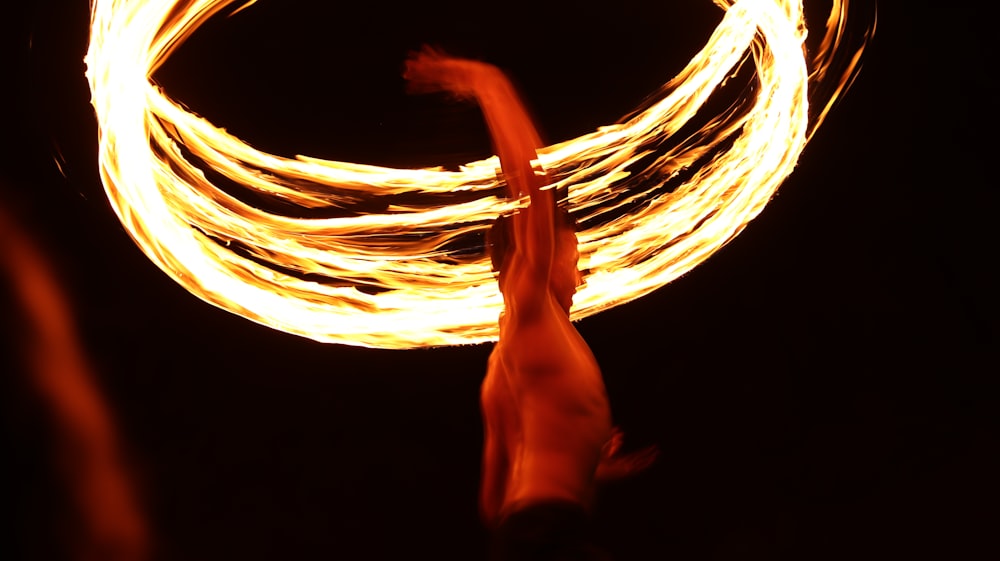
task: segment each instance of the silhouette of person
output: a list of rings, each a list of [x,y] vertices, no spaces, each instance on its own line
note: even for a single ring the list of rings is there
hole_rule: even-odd
[[[480,394],[485,433],[480,501],[481,518],[493,531],[493,559],[602,559],[607,558],[588,544],[586,528],[598,478],[626,475],[652,462],[652,450],[618,456],[622,435],[613,429],[609,403],[601,373],[593,353],[569,320],[573,297],[582,280],[578,267],[577,237],[567,213],[559,210],[548,178],[536,161],[540,138],[510,81],[499,69],[483,62],[454,58],[427,48],[409,57],[404,74],[411,91],[442,91],[477,102],[483,111],[511,198],[529,198],[529,204],[511,216],[499,218],[489,232],[491,254],[505,308],[499,319],[500,337],[488,361],[488,369]]]

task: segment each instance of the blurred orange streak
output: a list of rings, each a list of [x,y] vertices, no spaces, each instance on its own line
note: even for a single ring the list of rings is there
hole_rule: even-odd
[[[134,495],[130,479],[121,459],[121,447],[111,416],[96,386],[84,351],[76,335],[67,302],[48,263],[39,250],[4,210],[0,208],[0,271],[7,275],[22,307],[25,320],[24,330],[28,344],[24,351],[31,380],[53,418],[56,435],[55,450],[61,472],[66,479],[81,520],[79,542],[72,544],[75,558],[84,561],[136,561],[148,558],[148,530]]]
[[[409,348],[495,341],[502,301],[480,238],[496,216],[526,205],[526,199],[498,199],[505,190],[496,157],[468,163],[455,172],[441,168],[395,169],[301,155],[291,158],[263,152],[189,110],[156,83],[155,71],[200,26],[235,0],[92,0],[90,45],[85,61],[98,127],[100,169],[108,199],[128,233],[157,266],[198,298],[253,321],[323,342],[389,348]],[[575,296],[571,319],[580,319],[646,295],[688,272],[738,235],[761,211],[794,168],[806,143],[859,71],[861,55],[874,29],[874,13],[857,41],[848,34],[848,0],[832,0],[819,45],[812,53],[806,46],[807,31],[802,0],[714,0],[720,8],[719,24],[684,68],[649,97],[649,101],[617,123],[537,150],[538,160],[557,190],[568,190],[567,208],[578,219],[580,260],[586,282]],[[219,176],[240,187],[242,193],[304,212],[276,212],[248,202],[215,184]],[[715,110],[707,101],[722,89],[732,102]],[[330,212],[325,218],[306,218],[306,209]],[[385,203],[381,213],[366,208],[365,201]]]

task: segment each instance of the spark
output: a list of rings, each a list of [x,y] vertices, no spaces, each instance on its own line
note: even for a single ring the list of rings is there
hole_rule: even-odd
[[[286,158],[262,152],[184,108],[155,83],[154,72],[187,37],[234,0],[93,0],[87,72],[98,122],[100,170],[106,193],[119,219],[144,253],[168,275],[202,300],[272,328],[326,342],[396,349],[494,341],[502,302],[487,256],[480,250],[482,234],[496,216],[527,203],[497,198],[504,190],[497,157],[468,163],[459,169],[397,169],[300,156]],[[585,284],[575,298],[572,318],[577,320],[640,297],[685,274],[735,237],[762,209],[792,171],[809,138],[860,69],[859,59],[873,28],[860,45],[845,42],[848,0],[834,0],[821,45],[812,56],[805,50],[806,25],[800,0],[715,0],[725,14],[700,51],[641,108],[619,122],[539,151],[538,157],[583,228],[578,234]],[[257,209],[211,183],[216,175],[288,208],[340,210],[344,217],[304,218]],[[753,65],[754,76],[740,102],[712,117],[698,113],[708,97],[737,75],[746,62]],[[697,116],[700,129],[679,139],[674,135]]]
[[[232,17],[255,4],[258,0],[249,0],[244,4],[236,9],[229,14],[228,17]]]
[[[63,166],[66,160],[61,151],[57,143],[53,143],[53,147],[54,153],[52,157],[58,171],[64,178],[68,178]]]

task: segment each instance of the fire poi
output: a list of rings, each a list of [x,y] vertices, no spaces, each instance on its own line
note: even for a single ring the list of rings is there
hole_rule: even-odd
[[[441,168],[397,169],[304,156],[287,158],[265,153],[191,112],[155,83],[154,72],[188,36],[234,0],[93,0],[87,72],[98,122],[100,170],[106,193],[121,222],[145,254],[170,277],[204,301],[273,328],[325,342],[397,349],[494,341],[502,302],[486,252],[469,257],[493,219],[528,202],[504,199],[497,157],[467,163],[455,172]],[[686,273],[734,238],[763,208],[794,167],[813,132],[856,75],[870,27],[860,45],[845,41],[848,0],[834,0],[820,46],[811,54],[804,46],[807,29],[800,0],[715,0],[725,14],[701,50],[641,108],[619,122],[539,150],[539,161],[582,228],[578,235],[585,284],[576,295],[572,317],[576,320],[643,296]],[[374,197],[386,201],[382,212],[352,213],[336,218],[302,218],[256,208],[212,183],[213,174],[287,207],[348,209]],[[726,85],[744,64],[753,64],[752,94],[717,115],[698,114],[710,95]],[[702,124],[694,134],[673,135],[697,115]],[[462,192],[461,201],[442,205],[442,196]]]

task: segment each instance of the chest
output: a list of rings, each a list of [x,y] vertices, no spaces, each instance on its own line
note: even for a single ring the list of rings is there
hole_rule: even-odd
[[[512,323],[505,329],[501,338],[500,351],[503,362],[508,370],[534,377],[534,375],[568,375],[574,379],[600,378],[599,367],[589,347],[565,315],[552,313],[544,315],[530,322]]]

